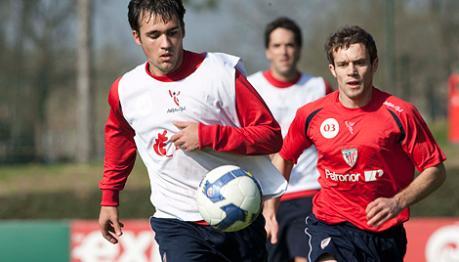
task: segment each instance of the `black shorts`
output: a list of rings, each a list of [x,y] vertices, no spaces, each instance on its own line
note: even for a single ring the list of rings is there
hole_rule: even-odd
[[[163,261],[172,262],[190,262],[194,261],[198,262],[230,262],[235,261],[262,262],[267,260],[267,252],[265,246],[266,240],[265,221],[262,215],[259,215],[257,219],[249,226],[241,231],[226,233],[216,230],[209,226],[204,226],[191,222],[182,221],[175,219],[169,219],[150,217],[150,223],[155,233],[155,238],[158,244],[160,253]]]
[[[337,261],[344,261],[348,262],[355,261],[381,261],[402,262],[406,251],[406,247],[407,243],[405,230],[403,225],[399,225],[382,232],[377,233],[361,230],[349,223],[343,223],[332,225],[327,224],[319,220],[314,215],[310,215],[306,221],[307,225],[306,234],[310,237],[309,241],[311,248],[311,252],[308,257],[308,261],[316,261],[322,256],[326,254],[330,254],[334,256]]]
[[[281,202],[276,215],[279,227],[278,236],[278,243],[274,245],[267,243],[268,253],[268,261],[273,262],[282,262],[291,260],[295,257],[307,257],[309,251],[308,238],[305,233],[305,228],[306,226],[305,221],[306,217],[310,215],[312,210],[312,196],[309,197],[284,201]]]

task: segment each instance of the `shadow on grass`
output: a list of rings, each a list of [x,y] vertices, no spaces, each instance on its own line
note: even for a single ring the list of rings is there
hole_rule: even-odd
[[[72,192],[28,193],[30,194],[15,195],[0,197],[0,219],[97,219],[99,213],[100,191],[97,190],[87,194],[79,194]],[[154,210],[149,200],[150,189],[143,189],[141,190],[131,190],[123,191],[121,195],[121,201],[119,211],[121,219],[134,218],[146,219],[153,214]]]

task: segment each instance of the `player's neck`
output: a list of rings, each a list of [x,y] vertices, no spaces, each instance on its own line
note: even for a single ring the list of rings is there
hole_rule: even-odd
[[[373,87],[371,87],[366,90],[360,95],[356,97],[350,97],[344,94],[344,92],[340,91],[339,94],[339,100],[342,105],[346,108],[353,109],[360,108],[364,107],[369,104],[372,98],[373,91]]]
[[[155,68],[151,63],[149,66],[149,71],[151,75],[158,77],[164,77],[177,73],[182,67],[184,54],[184,50],[182,49],[179,53],[177,62],[173,68],[171,70],[167,71],[163,71],[158,68]]]
[[[276,71],[271,68],[270,71],[272,77],[278,81],[285,82],[292,82],[298,79],[299,74],[301,74],[297,71],[299,70],[293,69],[290,71],[285,73],[281,73]]]

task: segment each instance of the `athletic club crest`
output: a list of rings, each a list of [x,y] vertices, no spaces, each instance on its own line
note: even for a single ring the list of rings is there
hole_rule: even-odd
[[[349,149],[343,149],[341,150],[344,161],[352,168],[356,163],[358,156],[358,150],[355,148],[351,148]]]

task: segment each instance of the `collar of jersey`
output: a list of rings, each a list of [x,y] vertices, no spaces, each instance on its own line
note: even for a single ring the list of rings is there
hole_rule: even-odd
[[[348,108],[343,105],[339,100],[339,92],[336,92],[335,99],[335,105],[339,107],[339,108],[343,110],[352,111],[356,112],[357,111],[372,111],[376,108],[378,108],[380,103],[378,103],[380,96],[380,92],[378,89],[373,86],[372,89],[372,94],[371,98],[368,103],[364,106],[356,108]]]
[[[182,63],[178,69],[173,72],[163,76],[154,75],[150,72],[149,67],[150,66],[148,62],[145,64],[146,73],[153,78],[159,81],[166,82],[170,82],[182,80],[191,74],[196,71],[196,70],[201,64],[206,56],[206,53],[196,53],[185,50],[183,50],[183,58]]]
[[[282,88],[286,88],[291,86],[297,83],[301,77],[301,73],[297,72],[297,76],[291,81],[285,81],[279,80],[275,78],[270,70],[268,70],[263,72],[263,75],[268,82],[275,87]]]

